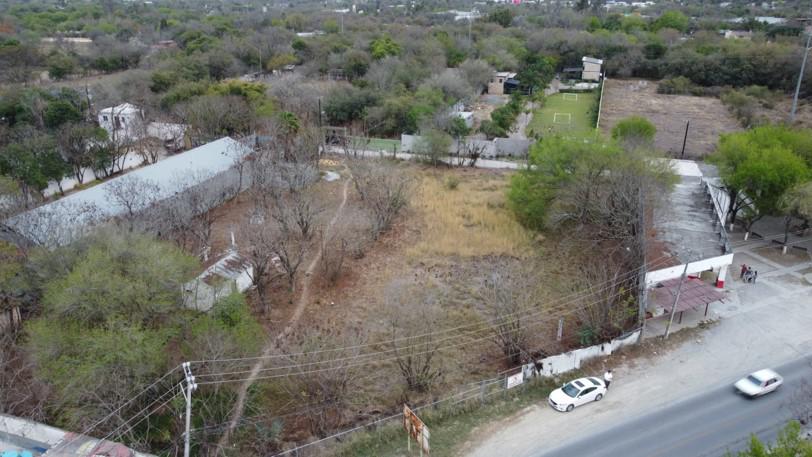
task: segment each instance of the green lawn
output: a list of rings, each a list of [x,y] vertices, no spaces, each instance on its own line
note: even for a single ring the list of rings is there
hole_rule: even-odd
[[[545,98],[543,106],[533,112],[533,117],[526,130],[527,137],[531,137],[535,134],[544,134],[556,132],[568,135],[581,137],[595,134],[595,130],[593,111],[596,107],[597,92],[584,92],[576,94],[562,93],[555,94]]]
[[[374,150],[388,152],[392,152],[394,147],[398,152],[400,151],[401,143],[399,140],[392,139],[376,138],[367,138],[368,141],[369,139],[369,143],[366,147],[371,150]]]

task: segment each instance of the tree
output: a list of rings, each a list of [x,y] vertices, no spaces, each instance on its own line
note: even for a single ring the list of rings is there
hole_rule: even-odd
[[[453,140],[450,135],[440,130],[432,129],[421,136],[414,148],[414,153],[418,159],[430,164],[436,166],[442,163],[442,159],[448,156],[452,145]]]
[[[110,202],[124,210],[120,217],[121,220],[126,223],[129,231],[133,231],[142,214],[150,208],[159,198],[161,191],[160,185],[156,182],[138,177],[134,175],[125,175],[108,182],[105,191],[107,198]]]
[[[193,144],[197,145],[202,144],[223,136],[228,136],[248,134],[252,132],[256,121],[256,116],[254,111],[244,98],[236,95],[203,95],[195,98],[188,102],[182,104],[174,109],[183,122],[189,124],[189,129]]]
[[[360,384],[363,373],[358,364],[347,363],[345,359],[352,359],[360,356],[359,348],[365,339],[363,334],[357,332],[344,334],[332,332],[316,332],[311,330],[304,334],[292,335],[284,345],[281,352],[286,356],[286,365],[293,365],[285,386],[292,398],[317,405],[318,409],[310,412],[302,418],[310,427],[311,433],[322,438],[328,435],[343,424],[345,415]],[[323,357],[331,351],[337,357]],[[346,348],[336,353],[337,348]]]
[[[58,99],[49,102],[44,114],[44,120],[45,124],[48,128],[55,129],[68,122],[78,122],[82,120],[82,115],[77,107],[73,104],[66,100]]]
[[[354,186],[360,197],[362,206],[370,215],[373,221],[371,229],[373,239],[377,239],[380,234],[388,229],[402,209],[408,205],[409,197],[412,187],[412,178],[406,174],[381,160],[367,159],[357,159],[350,162]]]
[[[506,28],[510,26],[513,20],[513,14],[512,10],[506,7],[498,7],[489,13],[486,21],[496,23]]]
[[[764,445],[755,435],[751,435],[750,442],[748,448],[734,455],[729,452],[725,455],[728,457],[762,457],[766,456],[777,457],[812,457],[812,443],[804,439],[801,433],[801,425],[796,421],[791,421],[784,429],[779,432],[775,445]]]
[[[646,118],[639,116],[632,116],[621,120],[612,128],[611,135],[614,140],[622,144],[626,147],[632,149],[639,147],[652,147],[656,133],[656,127]]]
[[[398,368],[409,391],[427,392],[443,373],[438,354],[441,344],[434,334],[444,318],[441,308],[441,298],[437,288],[424,284],[419,285],[408,280],[396,280],[387,287],[385,294],[388,307],[388,324],[391,329],[390,343],[394,352]]]
[[[805,176],[812,163],[812,155],[808,151],[812,150],[812,133],[806,129],[794,129],[782,126],[766,125],[745,131],[721,135],[716,153],[709,157],[709,161],[717,165],[730,201],[727,211],[728,222],[735,223],[740,212],[747,209],[751,219],[764,209],[777,216],[775,205],[786,190],[805,180]],[[761,210],[756,206],[754,198],[761,198]],[[761,171],[770,172],[770,175],[758,176]],[[771,163],[772,158],[783,161],[780,165],[776,162]],[[766,167],[760,171],[755,168]],[[751,223],[746,223],[748,230]]]
[[[810,181],[793,187],[786,191],[779,202],[779,208],[784,217],[784,245],[787,245],[790,228],[794,219],[801,219],[805,227],[809,227],[810,222],[812,219],[812,181]]]
[[[653,31],[655,31],[666,28],[669,28],[684,32],[688,29],[689,23],[689,18],[679,11],[669,10],[664,13],[653,22],[651,27]]]
[[[373,58],[377,60],[382,59],[388,56],[398,56],[401,52],[401,46],[390,37],[387,33],[373,40],[370,44],[370,53]]]
[[[494,344],[500,349],[510,365],[514,366],[527,359],[534,349],[531,345],[532,336],[538,330],[531,330],[534,312],[538,311],[539,303],[538,298],[539,294],[537,277],[530,268],[525,269],[513,267],[504,263],[496,263],[479,288],[479,295],[487,310],[488,323]]]
[[[107,140],[107,133],[104,129],[88,123],[75,123],[71,122],[61,126],[56,134],[56,141],[62,156],[72,168],[73,175],[79,184],[83,183],[86,170],[92,167],[94,162],[95,150],[99,145]]]
[[[48,71],[49,76],[54,79],[60,80],[73,73],[76,66],[76,60],[71,56],[61,53],[54,53],[47,59]]]
[[[71,169],[58,153],[55,142],[50,136],[35,132],[30,129],[17,130],[16,135],[21,139],[6,146],[0,155],[0,172],[16,180],[19,184],[24,195],[29,195],[33,192],[42,193],[47,187],[50,181],[56,181],[61,186],[61,180]]]
[[[27,323],[28,347],[37,365],[36,377],[49,385],[61,404],[55,418],[70,428],[84,430],[118,408],[123,409],[93,430],[102,435],[117,428],[128,418],[145,407],[160,394],[166,385],[152,385],[144,394],[134,398],[133,394],[152,384],[166,369],[169,363],[166,347],[176,330],[166,325],[176,319],[182,308],[182,285],[190,279],[197,265],[193,258],[167,243],[157,242],[146,236],[128,233],[104,232],[82,244],[58,249],[70,251],[69,256],[47,251],[41,254],[52,259],[57,256],[67,261],[63,268],[44,278],[42,316]],[[116,377],[107,376],[114,369]]]
[[[324,108],[328,122],[334,125],[343,125],[353,121],[363,119],[366,113],[367,108],[373,105],[377,102],[377,97],[368,91],[351,86],[349,87],[338,87],[330,91],[325,101]]]

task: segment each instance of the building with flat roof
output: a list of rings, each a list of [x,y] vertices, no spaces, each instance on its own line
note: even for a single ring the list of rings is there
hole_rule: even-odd
[[[0,414],[0,452],[3,456],[18,457],[97,457],[101,456],[122,457],[155,457],[150,454],[141,453],[133,450],[119,443],[105,440],[101,440],[80,434],[69,432],[44,424],[18,417]]]

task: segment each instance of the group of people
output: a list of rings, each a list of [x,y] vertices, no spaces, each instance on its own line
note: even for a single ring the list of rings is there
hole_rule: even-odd
[[[758,271],[752,269],[752,267],[745,264],[741,264],[740,279],[747,283],[754,283],[756,280],[758,275]]]

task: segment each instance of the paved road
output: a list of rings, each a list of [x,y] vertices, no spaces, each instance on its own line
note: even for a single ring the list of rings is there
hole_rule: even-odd
[[[745,447],[751,433],[756,433],[763,440],[774,440],[778,432],[792,416],[789,400],[803,377],[812,378],[812,358],[802,358],[776,368],[785,378],[785,384],[776,391],[763,397],[750,399],[735,393],[729,382],[686,400],[639,418],[623,422],[607,430],[590,435],[571,444],[534,455],[540,457],[568,457],[572,456],[609,457],[681,457],[688,456],[703,457],[722,456],[727,450],[736,451]]]
[[[594,373],[599,376],[603,368],[612,368],[615,376],[611,394],[598,403],[564,414],[558,413],[544,403],[533,405],[506,419],[486,424],[478,429],[456,454],[460,457],[491,457],[501,455],[513,457],[536,457],[561,445],[576,443],[589,434],[612,428],[626,421],[657,414],[715,386],[728,386],[744,373],[767,366],[781,366],[812,354],[812,284],[803,278],[812,270],[812,261],[795,261],[769,253],[763,248],[767,243],[755,243],[751,246],[738,247],[733,264],[748,263],[759,271],[759,283],[746,285],[735,275],[728,280],[725,302],[711,307],[711,315],[719,323],[695,334],[694,338],[676,346],[633,358],[616,357]],[[654,429],[646,435],[657,442],[676,430]],[[701,311],[686,320],[686,324],[703,318]],[[695,457],[690,452],[672,454]],[[569,455],[594,455],[591,450],[586,453]],[[627,439],[634,439],[634,433],[629,433]],[[685,426],[671,424],[671,428]],[[766,397],[760,400],[775,401]],[[767,404],[760,401],[753,405]]]

